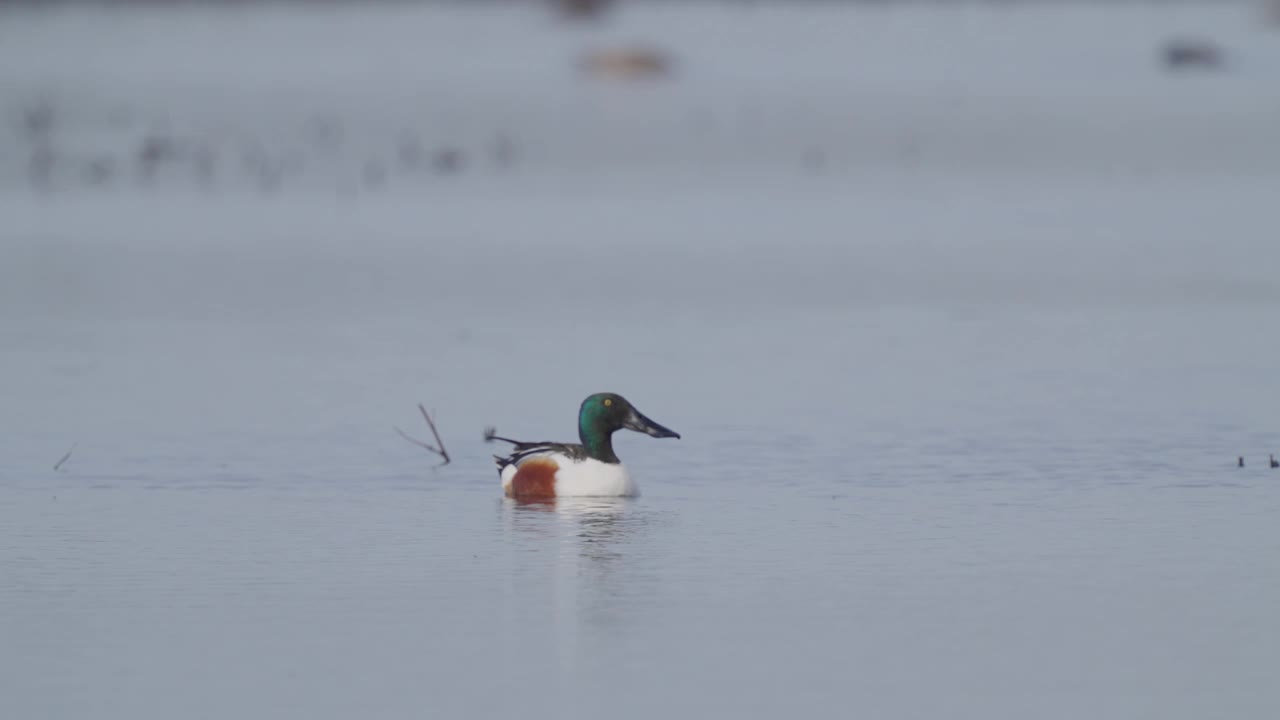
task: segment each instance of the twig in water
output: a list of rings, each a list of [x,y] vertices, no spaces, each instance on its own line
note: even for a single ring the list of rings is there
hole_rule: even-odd
[[[78,443],[74,443],[71,447],[53,467],[53,471],[58,471],[61,467],[71,456]]]
[[[418,407],[435,439],[436,445],[432,445],[428,443],[415,439],[407,434],[398,427],[394,427],[395,431],[404,439],[435,454],[439,455],[443,460],[441,466],[446,465],[450,463],[450,457],[445,447],[432,417],[420,402]]]

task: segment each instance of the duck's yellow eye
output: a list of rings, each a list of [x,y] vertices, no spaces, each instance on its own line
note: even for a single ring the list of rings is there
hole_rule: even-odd
[[[612,406],[613,402],[611,398],[606,398],[603,402],[604,406],[608,407]]]

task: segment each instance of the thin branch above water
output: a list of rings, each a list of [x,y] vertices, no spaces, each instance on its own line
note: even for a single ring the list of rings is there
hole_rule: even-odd
[[[450,464],[450,457],[440,436],[432,415],[426,410],[423,404],[419,403],[418,407],[435,440],[435,445],[413,438],[398,427],[393,427],[396,432],[407,441],[440,456],[443,460],[441,466]]]

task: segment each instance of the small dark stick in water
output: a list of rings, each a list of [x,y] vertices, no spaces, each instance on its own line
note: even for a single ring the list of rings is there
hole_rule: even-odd
[[[1242,456],[1241,455],[1239,458],[1238,456],[1238,467],[1242,468],[1246,466],[1244,464],[1244,460]]]
[[[1269,456],[1270,460],[1270,468],[1274,469],[1276,468],[1280,468],[1280,463],[1275,458],[1273,454]]]
[[[74,443],[71,447],[53,467],[54,472],[58,471],[61,467],[71,456],[78,443]]]
[[[404,439],[429,451],[438,455],[444,459],[440,466],[450,464],[450,457],[445,448],[432,417],[420,402],[418,407],[433,435],[437,444],[435,446],[411,437],[397,427],[394,427],[395,431]]]

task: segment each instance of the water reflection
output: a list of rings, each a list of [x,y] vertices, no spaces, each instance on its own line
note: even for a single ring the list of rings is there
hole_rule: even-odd
[[[539,560],[538,586],[549,581],[557,618],[568,623],[560,628],[566,637],[576,636],[576,629],[584,624],[599,628],[619,625],[652,591],[644,569],[652,559],[652,530],[662,515],[646,508],[635,500],[620,498],[566,498],[540,502],[504,500],[501,506],[510,541],[516,553],[530,553]]]
[[[644,530],[646,515],[636,508],[632,499],[622,498],[560,498],[551,500],[503,500],[503,509],[517,542],[522,538],[560,538],[564,543],[557,548],[561,555],[572,555],[597,562],[610,562],[621,554],[617,546],[627,542]]]

